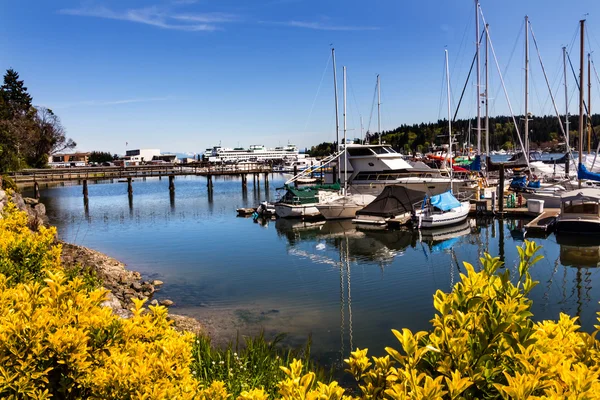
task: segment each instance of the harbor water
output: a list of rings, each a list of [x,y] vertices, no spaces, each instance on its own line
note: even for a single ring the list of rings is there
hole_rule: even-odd
[[[167,179],[135,179],[132,198],[127,196],[127,183],[103,182],[89,185],[89,204],[85,207],[80,186],[68,184],[41,189],[41,196],[51,223],[57,226],[60,239],[103,252],[127,264],[130,269],[139,271],[147,279],[159,279],[166,282],[154,298],[174,300],[172,312],[192,316],[201,320],[219,344],[264,330],[268,334],[286,331],[288,344],[301,345],[311,335],[313,354],[333,364],[348,356],[350,349],[369,347],[372,354],[384,354],[384,346],[398,346],[390,329],[426,330],[434,314],[432,297],[436,290],[449,291],[464,270],[463,261],[478,265],[478,259],[486,251],[504,258],[507,268],[516,274],[517,246],[522,246],[524,221],[504,220],[477,221],[473,219],[448,231],[418,232],[407,230],[363,230],[349,222],[306,222],[287,220],[255,220],[236,217],[236,208],[256,206],[261,200],[275,200],[277,187],[283,186],[285,176],[274,174],[267,189],[262,175],[257,186],[249,179],[247,189],[243,191],[240,178],[213,177],[213,191],[209,192],[204,177],[177,177],[175,194],[170,196]],[[541,252],[545,258],[532,268],[532,277],[541,283],[531,293],[535,320],[557,319],[561,311],[580,318],[582,329],[593,332],[600,298],[600,243],[564,243],[551,236],[534,240],[543,246]]]

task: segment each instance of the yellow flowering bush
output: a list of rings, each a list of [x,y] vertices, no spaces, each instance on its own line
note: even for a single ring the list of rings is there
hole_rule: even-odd
[[[464,399],[600,399],[600,344],[592,334],[581,332],[575,319],[561,313],[558,321],[533,322],[528,294],[536,284],[531,278],[528,269],[539,260],[536,243],[526,242],[521,249],[516,280],[498,259],[487,255],[482,260],[481,272],[465,262],[466,271],[450,293],[436,292],[434,299],[435,314],[430,332],[393,331],[401,348],[386,347],[387,356],[368,358],[368,349],[356,349],[347,360],[348,370],[357,380],[359,395],[350,395],[335,382],[324,384],[297,359],[280,368],[285,378],[268,387],[244,387],[235,395],[238,400]],[[0,398],[65,399],[176,399],[233,400],[231,380],[236,379],[235,374],[223,374],[223,380],[202,379],[197,372],[204,370],[203,377],[219,376],[206,371],[213,363],[200,358],[211,352],[193,350],[194,335],[175,331],[167,319],[167,310],[160,306],[144,307],[144,300],[134,300],[131,319],[121,319],[100,304],[107,298],[105,289],[90,290],[81,277],[67,277],[60,263],[61,246],[54,244],[55,230],[51,228],[28,229],[26,216],[9,203],[0,220]]]

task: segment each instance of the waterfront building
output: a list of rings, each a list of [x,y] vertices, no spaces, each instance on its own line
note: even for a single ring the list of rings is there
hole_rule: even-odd
[[[123,158],[129,165],[133,165],[137,164],[141,162],[150,161],[152,160],[154,156],[160,156],[161,154],[159,149],[131,149],[126,151],[125,157]]]
[[[89,160],[90,152],[78,152],[74,153],[65,153],[55,154],[49,157],[49,165],[52,167],[62,167],[79,166],[83,166],[87,165]]]

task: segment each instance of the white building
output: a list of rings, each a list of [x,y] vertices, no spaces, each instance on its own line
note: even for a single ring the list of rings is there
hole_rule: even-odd
[[[131,150],[126,150],[126,154],[124,158],[127,161],[132,163],[147,162],[152,160],[156,156],[160,156],[160,149],[133,149]]]

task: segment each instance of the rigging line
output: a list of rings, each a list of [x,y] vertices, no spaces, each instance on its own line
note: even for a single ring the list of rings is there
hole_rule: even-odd
[[[510,66],[511,62],[516,51],[517,45],[519,43],[522,32],[523,34],[524,21],[523,21],[517,37],[515,41],[512,49],[511,54],[504,70],[503,75],[506,75],[507,71]],[[497,87],[496,92],[495,90],[494,100],[491,106],[495,108],[496,99],[499,97],[499,93],[502,85],[501,86],[501,82]]]
[[[441,82],[442,82],[440,90],[440,95],[439,97],[440,99],[438,107],[438,118],[437,116],[438,122],[441,118],[442,112],[442,106],[445,94],[444,91],[445,82],[446,74],[445,60],[444,58],[442,78]]]
[[[354,101],[356,115],[358,115],[360,120],[361,117],[362,119],[362,115],[359,108],[358,103],[355,96],[355,92],[354,92],[352,83],[349,76],[348,75],[347,79],[351,94]],[[355,121],[353,116],[351,116],[353,122],[353,126],[357,127],[356,126],[356,121]],[[361,127],[359,125],[359,132]],[[360,139],[363,140],[362,136]],[[355,138],[357,137],[355,134]]]
[[[554,97],[556,98],[561,85],[560,86],[561,82],[559,78],[562,74],[562,69],[560,64],[561,53],[557,58],[557,59],[553,65],[557,65],[557,72],[552,82],[553,82],[551,86],[552,86],[553,90],[552,91]],[[543,109],[544,113],[548,104],[548,97],[547,97],[545,102],[544,103]]]
[[[456,121],[457,115],[467,86],[474,67],[477,55],[475,52],[468,75],[462,90],[460,98],[453,117],[453,122]],[[481,35],[479,40],[479,44],[481,44],[485,31],[485,27]]]
[[[367,128],[367,132],[370,132],[370,129],[373,115],[374,109],[377,93],[377,84],[375,84],[375,86],[372,103],[370,114],[369,121]]]
[[[493,56],[502,85],[509,109],[511,113],[512,119],[515,126],[516,133],[520,144],[522,149],[525,148],[521,137],[513,110],[503,78],[501,71],[494,48],[493,43],[489,34],[489,28],[487,32],[489,43],[489,47]],[[485,18],[482,11],[481,6],[479,8],[480,14],[485,25]],[[525,157],[527,164],[527,168],[530,168],[529,161],[529,157]]]
[[[327,62],[322,74],[320,82],[318,87],[317,92],[313,100],[307,120],[304,127],[304,131],[306,132],[307,127],[310,121],[319,93],[327,70],[332,57],[330,53]]]
[[[544,67],[539,49],[535,35],[532,28],[530,23],[529,28],[531,33],[533,41],[543,74],[549,91],[551,97],[552,95],[551,88]],[[560,114],[557,107],[553,97],[552,98],[552,102],[563,136],[566,140],[567,136],[560,117]]]
[[[461,57],[463,49],[466,44],[465,40],[467,33],[471,28],[472,22],[472,18],[468,17],[470,18],[467,18],[467,25],[466,23],[465,28],[459,47],[459,49],[456,55],[456,58],[451,69],[451,76],[456,76],[455,72],[457,68],[457,64],[460,59],[461,62],[460,67],[462,67],[462,64],[463,58]],[[474,3],[471,7],[471,11],[475,6]],[[465,15],[472,15],[472,10],[471,13]]]
[[[567,57],[573,74],[577,89],[581,91],[580,85],[578,80],[573,66],[570,57],[567,53]],[[584,110],[587,116],[588,114],[589,116],[589,112],[587,104],[585,100],[585,98],[583,103],[584,107]],[[593,126],[592,127],[592,132],[594,140],[595,141],[597,141],[597,135]]]

